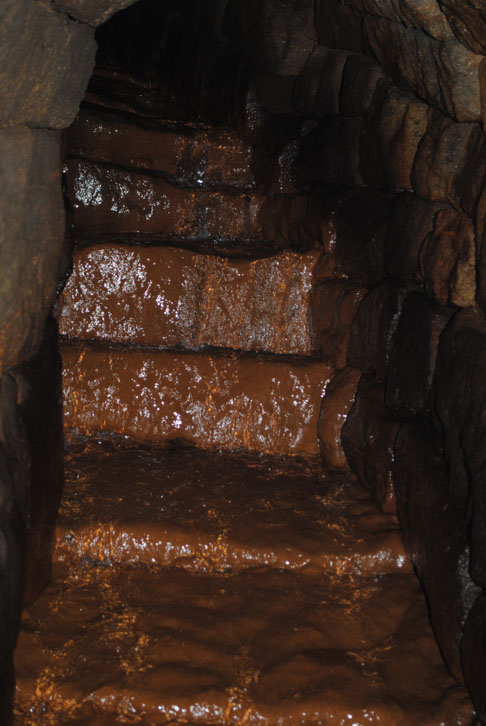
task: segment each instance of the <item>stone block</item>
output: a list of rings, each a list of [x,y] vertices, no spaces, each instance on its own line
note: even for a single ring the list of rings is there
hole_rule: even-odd
[[[440,7],[447,19],[454,33],[460,42],[475,53],[482,54],[486,54],[486,10],[482,0],[442,0],[438,0]]]
[[[288,359],[248,356],[156,351],[148,351],[65,345],[62,349],[63,361],[64,405],[65,427],[84,433],[108,432],[158,443],[174,440],[184,440],[205,449],[244,449],[274,453],[303,455],[319,454],[317,428],[322,396],[333,371],[323,363],[312,360],[290,364]]]
[[[473,218],[476,206],[483,182],[486,162],[486,140],[479,124],[465,123],[456,123],[437,111],[430,111],[428,128],[419,145],[412,174],[412,185],[417,194],[429,200],[447,203],[462,210]]]
[[[61,128],[69,126],[76,114],[94,66],[95,52],[94,32],[92,28],[73,21],[63,14],[51,11],[35,0],[4,0],[0,9],[0,127],[25,124],[32,127]]]
[[[476,296],[476,265],[475,232],[473,222],[465,215],[452,209],[444,209],[437,212],[434,218],[434,227],[425,240],[420,257],[424,280],[427,292],[443,305],[451,304],[461,307],[474,306]]]
[[[308,133],[305,137],[296,160],[295,167],[297,183],[301,188],[311,190],[315,185],[325,184],[341,186],[360,186],[362,182],[360,170],[359,145],[360,136],[363,122],[361,118],[353,117],[348,118],[340,115],[329,115],[315,128]]]
[[[347,56],[343,72],[339,102],[339,111],[346,116],[357,116],[366,117],[370,106],[373,99],[378,81],[384,78],[383,72],[378,64],[368,56],[356,53],[352,53]]]
[[[294,107],[306,118],[318,119],[330,114],[335,114],[339,112],[339,97],[344,66],[348,56],[346,52],[330,49],[319,45],[314,48],[295,83],[292,98]]]
[[[424,101],[439,109],[448,116],[460,122],[480,121],[480,94],[479,67],[482,61],[482,56],[473,54],[454,38],[443,41],[439,41],[420,31],[383,18],[368,16],[364,21],[364,30],[372,51],[382,67],[401,87],[406,87]]]
[[[295,194],[293,195],[272,195],[266,197],[261,207],[258,218],[263,237],[274,242],[280,248],[307,249],[315,243],[304,227],[304,220],[308,205],[308,196],[303,194]]]
[[[379,81],[363,130],[360,147],[361,169],[364,181],[369,186],[396,191],[411,189],[411,174],[418,145],[427,128],[428,120],[428,106],[415,97],[400,90],[393,84]]]
[[[388,362],[390,350],[390,343],[396,328],[405,296],[405,290],[393,284],[385,283],[372,289],[363,300],[352,322],[350,334],[347,359],[348,365],[356,367],[380,380],[384,380],[387,374]]]
[[[296,116],[280,116],[269,116],[251,146],[252,154],[252,167],[257,184],[271,194],[294,194],[298,192],[293,179],[293,164],[300,140],[302,120]]]
[[[315,189],[308,198],[308,203],[303,223],[303,228],[310,239],[319,244],[324,252],[317,273],[316,277],[321,280],[338,277],[347,277],[343,272],[339,274],[336,270],[336,259],[335,255],[337,235],[337,218],[341,205],[352,195],[353,191],[334,190],[325,187]]]
[[[361,376],[361,371],[354,368],[346,367],[336,373],[327,386],[323,400],[319,420],[318,430],[320,449],[325,466],[335,470],[345,470],[350,469],[341,444],[341,431],[355,399],[357,387]]]
[[[0,131],[0,186],[3,191],[0,203],[0,296],[0,370],[16,364],[34,355],[42,338],[45,319],[54,299],[59,278],[64,235],[64,207],[61,189],[60,146],[58,132],[33,130],[26,128],[13,128]]]
[[[115,13],[135,3],[135,0],[50,0],[52,6],[60,11],[65,13],[79,21],[93,26],[97,26],[105,22]]]
[[[387,228],[388,215],[391,197],[383,192],[366,189],[358,191],[346,198],[340,206],[336,218],[336,242],[335,246],[336,266],[336,273],[347,275],[370,287],[382,281],[384,277],[384,244]]]
[[[320,44],[332,48],[337,48],[361,54],[365,49],[365,41],[362,27],[363,23],[362,13],[357,12],[351,7],[347,7],[339,0],[317,0],[315,8],[315,20],[317,35]]]
[[[486,324],[483,317],[476,311],[470,308],[457,313],[441,336],[437,360],[436,381],[436,410],[444,431],[444,448],[449,467],[449,491],[468,519],[471,550],[471,576],[484,589],[486,585],[486,489],[484,485],[486,466],[484,442],[486,434],[485,412],[486,408],[486,392],[484,372],[486,364]]]
[[[385,242],[385,270],[400,283],[423,282],[423,277],[419,262],[419,257],[424,241],[433,228],[435,214],[441,206],[430,202],[410,192],[403,192],[395,197],[391,205]]]
[[[447,464],[437,444],[439,437],[428,422],[422,419],[415,419],[404,424],[398,434],[393,469],[399,516],[405,547],[421,581],[427,597],[432,625],[443,656],[451,672],[459,681],[463,680],[460,658],[460,648],[465,622],[480,590],[472,581],[469,572],[469,550],[466,521],[449,497]]]
[[[355,400],[341,431],[341,440],[346,459],[361,485],[368,490],[379,509],[383,511],[392,512],[396,511],[396,503],[392,471],[396,438],[401,424],[386,407],[384,385],[367,375],[363,375],[360,380]]]
[[[155,347],[181,347],[194,350],[203,347],[218,347],[292,355],[311,355],[314,349],[309,311],[315,271],[321,255],[319,249],[304,254],[284,252],[276,256],[253,260],[224,258],[171,247],[147,247],[106,244],[83,249],[75,255],[73,272],[58,300],[58,316],[61,334],[69,338],[99,340]]]
[[[183,189],[169,183],[162,178],[145,173],[123,170],[116,167],[97,164],[86,160],[72,160],[67,166],[67,197],[73,212],[73,222],[79,228],[90,234],[131,235],[155,236],[158,240],[171,239],[196,239],[221,238],[237,240],[261,239],[261,231],[256,219],[263,199],[254,194],[228,194],[212,191]]]
[[[169,177],[181,186],[190,187],[224,186],[250,189],[255,183],[251,169],[252,148],[237,137],[225,131],[179,130],[139,117],[135,123],[118,114],[101,109],[82,108],[66,134],[66,145],[71,157],[80,157],[126,168],[160,172]]]
[[[225,10],[224,21],[224,32],[250,60],[258,69],[265,73],[269,72],[281,76],[293,76],[299,73],[315,43],[314,12],[314,4],[312,0],[264,0],[258,3],[249,3],[244,0],[229,0]]]
[[[323,360],[332,367],[338,369],[343,368],[346,364],[349,338],[352,321],[367,290],[363,287],[348,281],[336,279],[337,280],[328,280],[315,287],[312,297],[312,320],[316,347],[321,353]]]
[[[424,293],[412,291],[407,296],[403,303],[390,348],[386,394],[386,402],[389,407],[401,413],[428,414],[432,409],[433,382],[439,338],[454,311],[431,301]]]

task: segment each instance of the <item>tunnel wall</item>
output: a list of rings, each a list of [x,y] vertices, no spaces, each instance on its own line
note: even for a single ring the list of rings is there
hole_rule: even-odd
[[[330,0],[251,3],[229,0],[225,18],[225,31],[249,61],[249,95],[274,118],[296,115],[306,119],[292,164],[299,191],[281,207],[279,226],[297,236],[320,236],[330,258],[328,279],[323,283],[321,305],[323,317],[333,298],[333,319],[321,341],[322,357],[339,369],[324,398],[323,411],[332,410],[336,399],[347,400],[350,410],[340,436],[346,458],[336,459],[323,446],[323,455],[329,465],[350,466],[383,510],[397,507],[407,548],[426,592],[435,634],[451,672],[468,686],[482,720],[486,717],[485,657],[486,587],[485,377],[483,359],[486,341],[484,252],[486,199],[485,97],[486,12],[480,2],[386,0]],[[329,186],[335,188],[333,202],[329,202]],[[279,204],[275,197],[268,221]],[[239,123],[244,133],[252,124]],[[347,289],[348,296],[335,293]]]
[[[31,0],[5,0],[0,7],[0,272],[0,723],[10,724],[13,677],[11,658],[17,635],[22,601],[30,601],[45,587],[49,578],[54,519],[62,484],[62,434],[59,356],[55,321],[47,319],[65,262],[63,251],[65,231],[61,176],[61,129],[67,127],[75,117],[93,67],[95,53],[94,26],[130,2],[123,0],[108,2],[94,0],[55,2]]]
[[[482,123],[485,110],[486,14],[479,0],[257,0],[228,0],[220,29],[245,61],[237,67],[233,97],[228,101],[234,126],[256,145],[255,163],[274,190],[261,219],[268,236],[305,246],[310,239],[320,241],[328,253],[328,268],[318,295],[323,313],[333,307],[320,338],[323,358],[339,370],[322,405],[332,411],[334,398],[345,398],[349,412],[342,436],[343,451],[322,452],[329,465],[352,468],[383,509],[398,508],[407,547],[427,593],[433,625],[444,656],[455,676],[465,679],[481,715],[485,719],[486,537],[484,469],[484,369],[486,292],[484,274],[486,192],[484,186],[486,148]],[[94,27],[131,0],[5,0],[0,11],[0,178],[2,182],[0,269],[0,413],[1,520],[0,621],[5,693],[10,689],[10,653],[15,641],[30,520],[48,522],[57,493],[47,503],[38,492],[47,491],[49,474],[35,465],[41,432],[26,425],[26,414],[40,399],[38,370],[45,364],[56,373],[54,336],[43,327],[64,266],[64,211],[60,183],[60,130],[72,122],[94,64]],[[52,395],[52,426],[54,482],[61,479],[57,397]],[[299,186],[287,185],[284,170],[290,168]],[[43,431],[42,447],[47,446],[49,434]]]

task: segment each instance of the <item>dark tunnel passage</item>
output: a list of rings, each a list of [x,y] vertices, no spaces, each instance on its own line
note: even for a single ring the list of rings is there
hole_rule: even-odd
[[[484,135],[486,15],[481,3],[446,0],[123,0],[8,0],[0,14],[5,29],[0,48],[0,174],[5,192],[0,204],[1,258],[0,498],[1,724],[16,726],[106,726],[114,724],[297,725],[475,726],[486,723],[486,487],[484,481],[485,308],[483,251],[486,150]]]

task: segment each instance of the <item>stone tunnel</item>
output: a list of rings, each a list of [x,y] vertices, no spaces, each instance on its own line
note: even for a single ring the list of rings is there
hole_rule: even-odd
[[[6,726],[223,725],[477,726],[486,724],[486,62],[486,10],[482,0],[4,0],[0,9],[0,332],[0,722]]]

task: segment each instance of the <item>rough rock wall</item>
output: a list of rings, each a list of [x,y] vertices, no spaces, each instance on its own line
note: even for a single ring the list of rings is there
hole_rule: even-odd
[[[10,700],[13,683],[11,656],[16,640],[21,601],[35,597],[45,585],[49,577],[52,528],[62,481],[62,457],[60,379],[60,359],[57,349],[57,330],[53,321],[44,326],[58,286],[64,238],[64,209],[61,187],[60,129],[69,125],[75,116],[94,64],[94,26],[131,1],[67,0],[3,0],[0,10],[0,248],[0,722],[10,724]]]
[[[486,98],[486,13],[482,3],[447,0],[272,0],[229,0],[225,17],[225,31],[248,59],[249,90],[238,121],[241,129],[258,137],[271,115],[275,119],[294,118],[307,119],[294,143],[293,170],[300,185],[296,194],[281,207],[280,226],[302,237],[319,238],[329,253],[328,279],[323,282],[321,295],[334,298],[333,314],[321,341],[322,356],[340,368],[324,399],[321,427],[325,427],[328,413],[345,400],[349,411],[341,436],[344,453],[323,447],[323,457],[333,467],[351,466],[382,509],[398,508],[407,547],[427,594],[436,635],[451,672],[468,685],[481,719],[486,720],[485,630],[486,614],[486,489],[484,454],[486,427],[484,412],[486,320],[485,254],[486,246],[486,141],[484,133]],[[347,190],[329,197],[329,186]],[[256,123],[252,103],[260,110]]]

